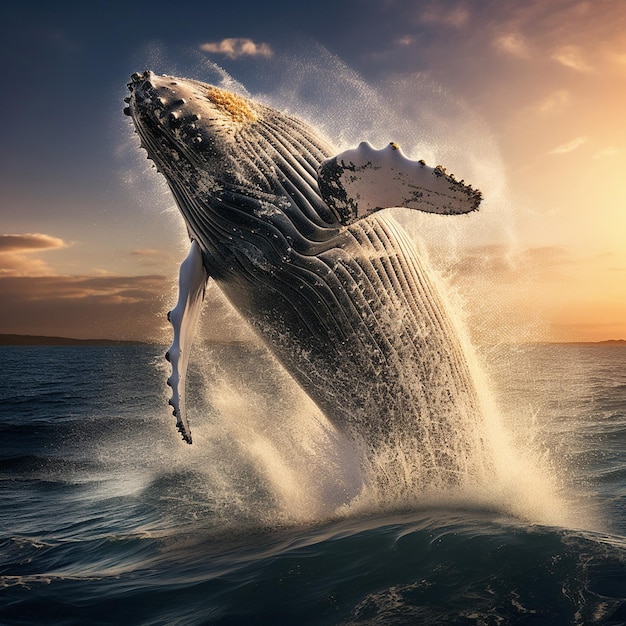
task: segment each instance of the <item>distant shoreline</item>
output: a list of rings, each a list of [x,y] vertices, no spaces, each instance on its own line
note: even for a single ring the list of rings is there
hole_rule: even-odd
[[[9,334],[0,334],[0,346],[114,346],[151,345],[159,342],[153,342],[134,340],[92,339],[81,339],[62,337],[31,335]],[[626,346],[626,339],[614,339],[594,342],[581,341],[567,342],[553,342],[538,341],[523,342],[527,345],[578,345],[601,346]],[[236,341],[234,342],[224,342],[218,341],[213,343],[217,344],[232,343],[240,344],[245,342]]]
[[[146,342],[131,340],[91,339],[81,339],[62,337],[31,335],[7,334],[0,334],[0,346],[112,346],[135,345],[145,345]]]
[[[572,341],[566,342],[548,341],[526,342],[534,345],[577,345],[600,346],[615,345],[622,346],[626,346],[626,340],[620,339],[615,340],[611,339],[612,340],[595,341],[597,342],[589,341]]]

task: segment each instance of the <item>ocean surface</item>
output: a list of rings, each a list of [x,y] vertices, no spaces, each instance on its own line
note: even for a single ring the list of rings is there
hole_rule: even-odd
[[[498,461],[493,475],[456,491],[394,494],[393,484],[384,504],[369,496],[358,469],[358,455],[260,348],[243,345],[203,346],[190,374],[189,403],[194,445],[182,443],[167,405],[166,367],[160,346],[86,347],[0,347],[0,625],[126,624],[626,624],[626,347],[605,345],[494,346],[479,351],[477,370],[490,418],[485,430]]]

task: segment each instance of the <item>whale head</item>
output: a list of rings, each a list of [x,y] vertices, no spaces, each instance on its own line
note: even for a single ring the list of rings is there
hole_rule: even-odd
[[[330,236],[340,224],[337,217],[320,196],[317,180],[317,167],[334,152],[330,145],[301,121],[244,97],[198,81],[160,75],[148,71],[133,74],[128,85],[130,92],[124,112],[132,118],[143,147],[165,178],[185,219],[191,239],[198,240],[204,250],[227,245],[232,232],[240,227],[249,229],[287,220],[308,238],[324,238],[323,231],[330,228]]]

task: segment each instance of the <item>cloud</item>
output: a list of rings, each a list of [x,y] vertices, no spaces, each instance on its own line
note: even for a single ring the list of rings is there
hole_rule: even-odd
[[[142,276],[20,276],[0,277],[0,291],[3,295],[3,305],[0,309],[0,333],[35,334],[84,338],[133,338],[148,339],[160,335],[162,328],[166,327],[163,295],[171,293],[171,281],[160,275]]]
[[[420,16],[420,20],[424,23],[436,23],[457,28],[461,28],[469,22],[470,17],[470,13],[464,6],[460,5],[451,8],[447,6],[443,6],[438,4],[431,4],[428,8],[423,11]]]
[[[0,235],[0,293],[3,299],[0,309],[0,333],[88,338],[137,339],[167,344],[171,339],[171,328],[166,320],[166,311],[176,304],[175,275],[165,276],[160,273],[162,262],[156,272],[135,276],[113,274],[103,271],[89,275],[59,275],[35,256],[40,252],[68,247],[64,240],[43,234]],[[217,340],[249,339],[249,332],[234,314],[224,314],[223,299],[216,304],[214,294],[206,307],[209,311],[212,322],[207,335]],[[132,252],[140,261],[162,260],[163,251],[145,248]]]
[[[620,152],[620,150],[614,146],[610,146],[595,153],[592,158],[597,160],[618,155]]]
[[[163,252],[156,249],[142,248],[144,249],[137,249],[131,252],[131,255],[141,257],[153,257],[162,253]]]
[[[200,45],[200,49],[206,52],[224,55],[232,59],[237,59],[245,56],[262,57],[269,58],[273,56],[273,51],[268,43],[256,43],[252,40],[247,38],[227,38],[217,42],[208,42]]]
[[[572,264],[575,260],[567,249],[559,246],[541,246],[525,248],[520,248],[504,245],[477,246],[467,250],[463,257],[451,269],[451,274],[457,278],[482,276],[487,277],[489,282],[514,282],[522,278],[526,280],[538,274],[544,275],[549,272],[553,272],[562,267]]]
[[[102,275],[88,276],[58,276],[24,277],[9,277],[2,279],[6,294],[15,295],[32,302],[51,299],[76,300],[91,298],[97,298],[105,302],[135,302],[146,298],[146,293],[162,292],[164,277],[159,275],[137,276]]]
[[[175,278],[157,274],[134,276],[112,275],[101,276],[22,276],[0,277],[0,292],[3,296],[3,305],[0,309],[0,333],[100,339],[101,338],[152,341],[167,345],[172,339],[172,330],[165,313],[176,304]],[[250,340],[253,336],[248,326],[242,322],[220,291],[214,285],[204,305],[209,323],[202,327],[202,337],[221,341],[238,340]]]
[[[515,58],[522,59],[526,59],[530,58],[530,50],[523,36],[519,33],[508,33],[498,36],[493,42],[494,47],[499,51]]]
[[[27,233],[25,234],[6,234],[0,235],[0,276],[13,275],[11,276],[46,275],[53,273],[48,264],[34,255],[41,252],[66,248],[70,245],[59,238],[39,233]]]
[[[558,146],[547,153],[550,155],[555,155],[566,154],[571,152],[577,149],[588,141],[586,136],[582,136],[576,138],[569,142]]]
[[[550,94],[544,99],[537,103],[533,108],[542,114],[546,115],[561,111],[569,105],[571,101],[571,94],[566,90],[556,90]]]
[[[52,249],[57,249],[64,248],[68,246],[62,239],[45,234],[35,233],[27,233],[25,234],[6,234],[0,235],[0,254],[5,253],[22,253]]]
[[[149,248],[139,248],[130,252],[134,263],[144,268],[144,271],[149,273],[154,271],[159,272],[162,267],[169,266],[167,267],[176,266],[180,263],[180,259],[173,257],[169,251]]]
[[[410,46],[416,43],[416,39],[414,36],[410,35],[403,35],[405,36],[398,37],[395,41],[395,43],[401,46]]]
[[[578,47],[570,45],[566,45],[556,50],[552,55],[552,59],[564,66],[582,73],[588,73],[592,71],[591,67],[582,56],[582,53]]]

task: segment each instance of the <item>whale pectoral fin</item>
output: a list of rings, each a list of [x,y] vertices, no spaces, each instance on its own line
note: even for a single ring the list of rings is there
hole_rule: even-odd
[[[173,413],[177,420],[177,427],[183,438],[187,443],[192,444],[192,439],[185,408],[185,393],[186,373],[190,351],[203,301],[207,282],[209,277],[202,260],[202,253],[196,241],[192,241],[190,250],[188,255],[181,265],[179,272],[179,292],[177,304],[168,314],[168,319],[174,328],[174,340],[165,357],[171,364],[172,372],[166,383],[172,388],[172,396],[168,403],[174,408]]]
[[[322,162],[318,170],[318,183],[322,197],[343,225],[348,225],[382,208],[403,207],[439,214],[460,214],[477,210],[483,195],[462,181],[458,181],[441,166],[433,168],[427,166],[422,160],[416,161],[407,158],[394,142],[383,149],[375,150],[368,142],[363,142],[355,149],[344,152]]]

